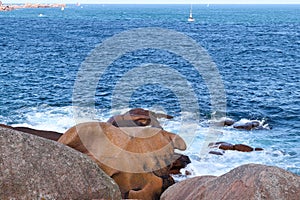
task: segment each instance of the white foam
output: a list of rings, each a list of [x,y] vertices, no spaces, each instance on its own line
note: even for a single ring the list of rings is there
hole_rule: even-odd
[[[216,129],[211,129],[208,125],[208,120],[202,120],[197,127],[194,126],[195,122],[187,123],[182,123],[180,116],[170,120],[162,119],[162,124],[165,130],[179,134],[187,143],[188,149],[183,152],[177,151],[183,153],[189,156],[192,162],[185,170],[192,173],[188,176],[181,176],[182,179],[190,176],[209,175],[221,175],[240,165],[250,163],[256,163],[277,166],[285,169],[289,168],[295,171],[300,171],[299,167],[290,163],[291,156],[287,153],[283,152],[272,140],[269,145],[260,142],[265,139],[271,130],[257,130],[247,131],[234,129],[233,127],[220,127]],[[22,111],[22,123],[14,124],[12,126],[23,126],[37,129],[61,132],[63,133],[69,128],[73,126],[81,120],[86,121],[96,120],[101,121],[106,121],[112,114],[120,114],[128,111],[128,109],[120,110],[114,110],[110,113],[99,111],[82,110],[84,116],[92,116],[92,118],[82,118],[74,120],[73,114],[74,110],[72,106],[62,107],[52,107],[45,105],[38,108],[28,108]],[[210,150],[208,147],[208,142],[220,142],[218,141],[227,142],[233,144],[244,144],[253,147],[263,147],[264,151],[245,152],[231,151],[225,151],[223,156],[208,154]],[[186,119],[194,120],[193,114],[189,113],[184,113]],[[6,121],[4,118],[0,121]],[[242,120],[247,122],[247,119]]]

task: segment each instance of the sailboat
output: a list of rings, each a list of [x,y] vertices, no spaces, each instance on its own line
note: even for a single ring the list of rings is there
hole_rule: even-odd
[[[194,22],[195,20],[192,15],[192,4],[190,7],[190,14],[188,20],[188,22]]]

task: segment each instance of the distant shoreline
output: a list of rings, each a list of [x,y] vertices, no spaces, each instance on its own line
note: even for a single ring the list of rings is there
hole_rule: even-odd
[[[9,5],[1,4],[0,7],[0,12],[3,11],[11,11],[17,9],[35,8],[51,8],[66,7],[66,4],[42,4],[34,3],[36,4],[27,3],[25,4],[21,4]]]

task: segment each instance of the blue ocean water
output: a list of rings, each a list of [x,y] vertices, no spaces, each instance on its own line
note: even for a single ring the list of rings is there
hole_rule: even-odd
[[[203,142],[207,136],[208,124],[211,114],[210,92],[203,79],[188,61],[173,53],[157,49],[142,49],[137,51],[124,53],[110,65],[98,85],[95,95],[96,119],[104,121],[108,119],[111,113],[119,113],[127,110],[121,106],[113,106],[112,99],[116,85],[129,71],[142,64],[153,63],[166,65],[180,73],[183,79],[187,80],[195,93],[200,112],[199,126],[186,152],[193,159],[189,169],[195,175],[202,175],[206,174],[219,175],[245,163],[259,163],[281,167],[300,175],[300,55],[300,5],[193,5],[194,23],[188,23],[189,5],[84,5],[80,6],[68,5],[64,11],[58,8],[46,9],[23,9],[0,13],[0,122],[15,126],[20,125],[49,130],[64,131],[76,123],[73,119],[72,97],[77,75],[86,59],[96,46],[119,33],[137,28],[157,27],[182,33],[195,41],[206,50],[216,65],[224,85],[226,97],[226,115],[237,121],[241,119],[264,121],[267,128],[249,131],[237,130],[231,127],[217,129],[216,138],[220,141],[246,144],[251,146],[265,148],[262,152],[243,153],[232,151],[219,156],[203,153]],[[178,95],[162,85],[157,83],[141,86],[132,93],[128,106],[160,110],[175,116],[174,120],[162,122],[166,130],[178,133],[183,115],[193,123],[197,108],[188,108],[194,112],[183,112]],[[160,78],[172,80],[173,86],[180,85],[178,80],[169,76]],[[186,130],[190,129],[189,121],[183,125]],[[178,40],[173,45],[185,45]],[[85,112],[94,112],[86,108]],[[127,80],[128,85],[134,84]]]

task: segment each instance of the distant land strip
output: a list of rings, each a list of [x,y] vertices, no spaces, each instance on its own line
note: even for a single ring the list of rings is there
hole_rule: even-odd
[[[35,4],[27,3],[23,5],[8,5],[2,4],[1,0],[0,3],[0,12],[3,11],[11,11],[16,9],[33,8],[54,8],[63,7],[63,8],[67,5],[65,4]]]

